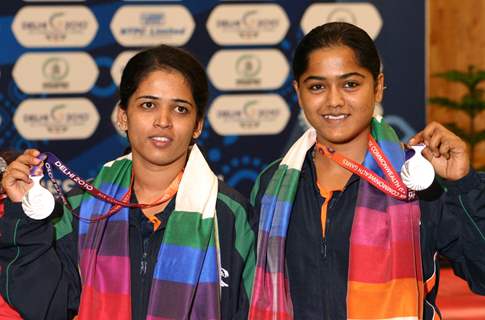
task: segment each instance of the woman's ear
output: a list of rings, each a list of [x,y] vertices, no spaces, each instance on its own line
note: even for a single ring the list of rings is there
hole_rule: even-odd
[[[375,92],[375,102],[377,103],[381,103],[383,98],[384,84],[384,75],[383,73],[379,73],[379,74],[376,81]]]
[[[293,80],[292,83],[293,89],[294,89],[297,96],[298,102],[298,103],[301,109],[302,105],[300,95],[299,86],[298,82],[295,80]]]
[[[199,119],[198,121],[197,119],[196,125],[195,125],[192,137],[193,139],[197,139],[201,134],[203,127],[204,123],[204,119]]]
[[[123,109],[118,105],[117,108],[117,125],[119,129],[123,131],[127,131],[128,127],[128,123],[127,114],[125,110]]]

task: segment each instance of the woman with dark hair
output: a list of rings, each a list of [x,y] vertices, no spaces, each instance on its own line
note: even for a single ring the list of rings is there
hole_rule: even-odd
[[[440,316],[435,301],[439,278],[438,253],[448,257],[456,273],[467,281],[474,292],[485,295],[485,177],[471,169],[466,144],[440,124],[431,123],[410,140],[408,147],[414,149],[415,155],[410,158],[393,130],[379,117],[373,118],[374,105],[382,100],[385,76],[380,72],[379,55],[371,38],[361,29],[351,24],[338,22],[325,24],[314,29],[304,37],[296,49],[293,62],[294,86],[299,104],[312,127],[294,144],[283,158],[270,165],[258,178],[250,198],[260,215],[256,268],[249,319],[436,319]],[[441,179],[433,179],[435,171]]]
[[[2,149],[0,152],[0,182],[2,178],[7,166],[18,156],[22,154],[12,149]],[[2,296],[0,296],[0,320],[6,319],[11,320],[22,319],[18,313],[10,306],[6,303]],[[7,197],[3,190],[2,186],[0,184],[0,220],[4,214],[4,201]]]
[[[195,142],[201,133],[208,96],[207,78],[203,67],[187,51],[162,45],[138,53],[126,65],[121,79],[118,126],[127,132],[131,153],[105,164],[93,182],[94,188],[105,194],[101,196],[78,189],[72,192],[64,207],[58,206],[53,219],[35,220],[26,217],[19,203],[31,186],[29,171],[42,164],[39,150],[28,150],[7,167],[2,183],[8,197],[5,216],[0,222],[0,262],[4,268],[0,278],[2,295],[25,319],[70,319],[77,315],[81,319],[220,319],[243,318],[247,316],[255,258],[251,206],[242,196],[219,180],[210,169]],[[108,198],[122,202],[112,206]]]

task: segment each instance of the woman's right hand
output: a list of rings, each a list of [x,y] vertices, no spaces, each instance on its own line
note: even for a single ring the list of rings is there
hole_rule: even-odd
[[[32,180],[29,178],[29,174],[32,167],[41,165],[42,161],[37,158],[41,153],[35,149],[26,149],[24,153],[8,165],[5,171],[4,171],[1,183],[4,191],[12,202],[21,202],[25,194],[32,188],[33,184]],[[40,174],[42,170],[40,166],[35,174]]]

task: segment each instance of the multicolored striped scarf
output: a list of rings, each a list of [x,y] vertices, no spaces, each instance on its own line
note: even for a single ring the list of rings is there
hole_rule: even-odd
[[[407,202],[394,199],[373,187],[365,180],[361,178],[350,240],[347,301],[347,319],[421,319],[423,311],[423,281],[419,233],[420,210],[418,201]],[[316,143],[316,131],[312,127],[295,143],[284,157],[269,183],[261,200],[261,207],[257,249],[257,263],[249,318],[254,320],[275,319],[293,319],[293,310],[285,261],[285,241],[293,204],[298,187],[301,169],[307,153]],[[397,137],[392,128],[379,119],[373,119],[371,124],[373,136],[398,173],[406,157]],[[384,175],[371,155],[367,152],[363,165],[383,177]]]
[[[169,217],[155,267],[148,304],[147,319],[220,319],[220,254],[215,210],[218,188],[218,181],[206,162],[198,147],[193,145],[176,197],[175,208]],[[131,319],[130,263],[129,248],[129,208],[123,208],[111,217],[95,222],[89,222],[81,219],[92,219],[108,211],[112,205],[85,193],[80,202],[79,245],[80,271],[83,284],[79,314],[79,320],[92,320]],[[131,154],[105,164],[93,183],[95,187],[119,200],[129,189],[132,166]]]

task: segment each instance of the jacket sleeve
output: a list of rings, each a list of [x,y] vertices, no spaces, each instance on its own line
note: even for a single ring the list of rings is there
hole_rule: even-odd
[[[62,205],[57,203],[52,218],[38,221],[31,219],[24,214],[20,203],[13,203],[6,199],[4,215],[0,220],[0,292],[6,302],[19,312],[22,317],[27,320],[34,319],[71,319],[77,314],[80,292],[80,281],[77,266],[77,252],[76,235],[71,224],[72,218],[66,219]],[[71,225],[57,230],[56,225],[69,223]]]
[[[218,221],[219,237],[221,256],[221,284],[222,288],[221,297],[221,319],[247,319],[248,313],[255,267],[255,230],[257,222],[252,208],[248,201],[240,194],[227,186],[221,182],[216,209]]]
[[[438,226],[436,235],[438,251],[450,260],[455,273],[467,281],[472,291],[479,294],[485,295],[485,174],[471,171],[466,177],[454,182],[442,182],[445,189],[441,202],[441,210],[442,214]]]
[[[236,228],[238,231],[237,237],[235,244],[237,250],[243,259],[244,263],[243,267],[242,276],[240,281],[238,311],[235,319],[247,319],[249,310],[256,264],[256,239],[258,223],[258,220],[252,207],[247,201],[244,206],[245,220],[240,217],[244,212],[235,213],[240,216],[236,218]],[[245,241],[245,246],[239,245]]]

